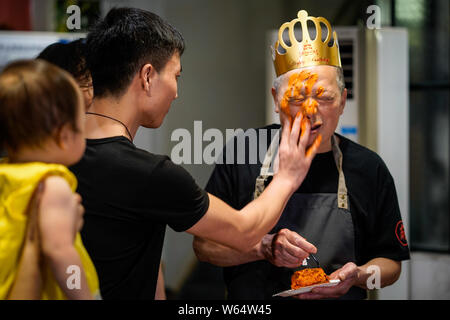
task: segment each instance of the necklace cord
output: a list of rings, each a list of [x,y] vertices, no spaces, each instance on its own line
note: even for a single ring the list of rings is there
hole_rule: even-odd
[[[111,120],[115,121],[119,123],[126,129],[127,133],[129,135],[131,142],[133,138],[127,126],[121,121],[112,117],[105,115],[97,113],[91,112],[86,112],[86,114],[94,115],[110,119]]]

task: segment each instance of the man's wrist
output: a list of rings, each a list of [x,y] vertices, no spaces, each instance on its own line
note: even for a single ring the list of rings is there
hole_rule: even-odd
[[[265,258],[265,257],[263,253],[262,244],[262,240],[256,244],[254,248],[254,256],[256,259],[256,261],[260,260],[264,260]]]
[[[274,235],[272,234],[266,234],[261,240],[259,243],[259,252],[260,258],[266,260],[271,261],[273,260],[272,249],[272,243]]]
[[[362,266],[358,266],[357,269],[357,275],[356,280],[354,285],[364,289],[367,289],[367,283],[366,285],[367,280],[370,275],[369,273],[368,275],[366,268],[365,268]]]
[[[293,181],[292,177],[286,175],[280,172],[277,172],[273,177],[273,179],[271,183],[274,184],[275,181],[282,186],[286,190],[288,190],[291,195],[296,191],[297,187],[297,185],[295,181]]]

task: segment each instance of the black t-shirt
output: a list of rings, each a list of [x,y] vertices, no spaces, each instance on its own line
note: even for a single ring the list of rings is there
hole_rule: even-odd
[[[409,251],[403,231],[400,227],[402,221],[393,179],[382,159],[374,152],[339,135],[340,141],[339,146],[343,155],[343,169],[347,187],[355,233],[355,246],[356,264],[361,265],[376,257],[383,257],[399,261],[409,259]],[[217,164],[206,187],[208,192],[218,197],[236,209],[241,209],[252,200],[255,187],[255,182],[260,173],[262,159],[258,159],[258,164],[226,164],[224,157],[224,164]],[[317,154],[313,161],[305,179],[296,193],[337,193],[338,185],[338,172],[332,151]],[[225,268],[225,280],[229,286],[233,279],[244,279],[240,274],[240,270],[249,270],[247,265]],[[271,135],[280,125],[271,125],[261,129],[269,131],[267,144],[261,144],[258,138],[258,146],[270,146]],[[246,139],[246,163],[248,163],[249,139]],[[234,142],[235,150],[238,143]]]
[[[88,140],[85,153],[81,161],[71,168],[79,182],[77,191],[82,196],[85,209],[84,224],[81,233],[83,242],[96,268],[99,277],[101,293],[104,299],[154,299],[158,272],[166,225],[177,231],[187,230],[197,222],[206,212],[209,206],[209,199],[207,193],[198,187],[191,175],[181,167],[175,164],[166,156],[155,155],[135,147],[127,138],[122,136],[100,139]]]

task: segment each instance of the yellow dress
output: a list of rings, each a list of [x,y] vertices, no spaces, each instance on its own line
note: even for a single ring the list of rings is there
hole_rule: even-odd
[[[40,182],[50,175],[57,175],[63,177],[68,183],[74,192],[77,186],[77,181],[74,175],[63,165],[34,162],[30,163],[10,164],[0,159],[0,300],[6,299],[15,279],[27,228],[27,207],[33,193]],[[82,242],[80,234],[77,233],[74,245],[80,256],[90,291],[95,298],[100,298],[99,283],[95,268]],[[48,299],[52,300],[67,299],[49,269],[43,271],[45,280],[43,284],[42,299]],[[71,273],[67,273],[70,278]]]

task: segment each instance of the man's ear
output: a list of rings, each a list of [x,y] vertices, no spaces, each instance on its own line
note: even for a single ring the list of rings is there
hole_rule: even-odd
[[[277,92],[275,88],[273,86],[271,89],[271,93],[274,101],[275,107],[275,112],[278,113],[279,113],[279,107],[277,97]]]
[[[146,91],[149,96],[150,94],[150,89],[152,84],[152,80],[156,73],[156,72],[155,68],[149,63],[144,65],[141,69],[139,74],[139,78],[142,88]]]
[[[345,88],[342,93],[341,95],[340,108],[340,115],[342,115],[343,114],[346,103],[347,95],[347,89]]]

